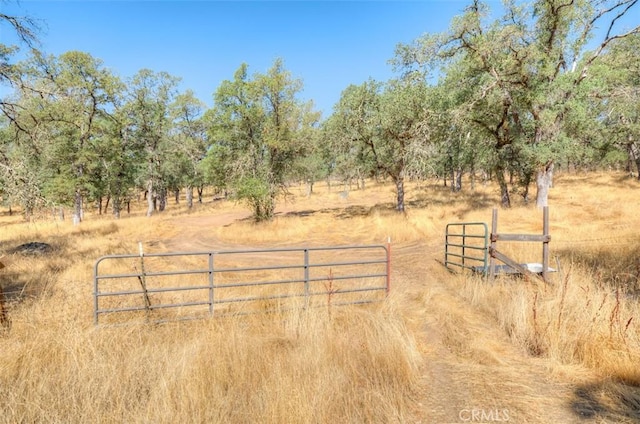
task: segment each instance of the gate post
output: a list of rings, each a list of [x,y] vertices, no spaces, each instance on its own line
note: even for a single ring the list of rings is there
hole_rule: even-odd
[[[386,254],[387,252],[386,265],[386,296],[390,295],[391,281],[391,237],[389,237],[388,236]]]
[[[208,264],[209,294],[209,307],[210,315],[213,315],[214,311],[214,253],[209,251],[208,258]]]
[[[305,247],[304,252],[304,288],[305,304],[305,308],[307,308],[309,304],[310,289],[309,284],[310,286],[309,271],[309,249]]]
[[[498,217],[497,216],[498,212],[495,207],[492,212],[492,224],[490,236],[489,261],[489,278],[490,282],[493,282],[495,278],[495,260],[494,253],[496,246],[497,224]]]
[[[4,294],[1,283],[0,285],[0,326],[4,327],[5,329],[9,328],[10,324],[10,322],[5,305],[5,298]],[[0,261],[0,269],[5,268],[4,264]]]
[[[542,276],[544,281],[548,282],[549,255],[549,242],[550,238],[549,231],[549,210],[547,205],[543,209],[543,234],[544,238],[543,245],[543,267]]]

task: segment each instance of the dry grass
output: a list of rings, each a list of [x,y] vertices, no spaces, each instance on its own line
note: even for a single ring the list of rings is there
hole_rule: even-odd
[[[20,316],[28,311],[18,311],[14,320],[13,337],[3,343],[4,357],[1,378],[0,395],[4,401],[2,422],[324,422],[337,420],[344,422],[403,422],[412,395],[418,360],[414,344],[396,313],[390,310],[342,309],[334,312],[332,319],[319,312],[212,320],[154,327],[142,326],[96,329]]]
[[[551,255],[559,269],[550,285],[525,279],[499,278],[492,286],[477,276],[450,274],[442,265],[444,226],[453,221],[489,221],[498,200],[497,187],[478,185],[475,191],[455,194],[431,181],[408,186],[408,213],[400,216],[393,211],[393,186],[369,182],[366,190],[352,190],[347,198],[321,185],[307,198],[304,187],[291,187],[292,199],[279,205],[275,221],[258,225],[241,206],[225,201],[207,201],[189,211],[182,205],[170,205],[169,211],[150,218],[143,217],[144,204],[118,221],[89,213],[85,222],[76,228],[47,216],[26,224],[17,216],[0,215],[0,254],[9,267],[0,271],[0,282],[8,295],[12,327],[0,336],[0,422],[262,422],[266,423],[349,422],[462,422],[464,410],[507,411],[511,422],[636,422],[640,417],[640,333],[639,278],[640,217],[630,203],[640,184],[621,175],[560,176],[551,194]],[[165,324],[94,328],[93,324],[92,275],[94,261],[103,254],[136,253],[139,240],[149,252],[257,247],[385,243],[389,236],[393,242],[392,296],[382,304],[368,307],[342,307]],[[499,231],[511,233],[541,233],[542,213],[514,198],[514,208],[499,211]],[[506,243],[499,250],[520,261],[540,261],[541,249],[538,244]],[[54,252],[37,257],[9,253],[13,247],[32,241],[51,243]]]

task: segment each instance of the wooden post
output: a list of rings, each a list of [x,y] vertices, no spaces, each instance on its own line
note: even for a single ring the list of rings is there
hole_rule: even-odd
[[[4,329],[8,329],[10,325],[10,322],[5,305],[5,298],[4,294],[1,283],[0,285],[0,326],[6,328]],[[5,268],[4,264],[0,261],[0,269]]]
[[[147,314],[151,313],[151,304],[146,284],[146,277],[144,265],[144,255],[143,251],[142,242],[139,242],[139,250],[140,260],[141,272],[138,278],[142,288],[145,306]]]
[[[495,278],[495,258],[493,253],[496,249],[496,241],[498,212],[495,207],[492,212],[492,223],[490,237],[490,244],[489,253],[490,257],[489,262],[489,281],[493,283]]]
[[[549,255],[549,242],[550,238],[549,231],[549,213],[548,206],[543,207],[543,235],[545,240],[543,242],[543,251],[542,255],[543,257],[542,264],[543,268],[542,275],[544,281],[548,282]]]

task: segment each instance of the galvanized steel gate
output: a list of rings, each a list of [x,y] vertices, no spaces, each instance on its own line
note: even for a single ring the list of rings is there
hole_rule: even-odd
[[[156,322],[190,319],[221,314],[261,313],[283,309],[325,305],[329,306],[375,302],[384,299],[390,288],[390,245],[376,245],[190,252],[144,254],[110,255],[99,258],[94,265],[94,321],[96,325],[131,321],[137,319]]]
[[[480,222],[470,222],[468,223],[451,223],[446,226],[445,243],[445,267],[453,267],[464,268],[479,271],[486,272],[488,268],[488,250],[489,236],[487,224]]]

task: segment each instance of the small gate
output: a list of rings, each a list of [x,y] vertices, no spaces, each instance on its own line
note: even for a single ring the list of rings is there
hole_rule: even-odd
[[[551,239],[549,232],[549,212],[548,207],[543,207],[543,230],[541,235],[523,234],[506,234],[497,232],[498,216],[497,209],[493,209],[491,232],[489,236],[486,223],[454,223],[446,225],[445,248],[445,264],[446,268],[456,267],[469,269],[474,272],[483,273],[492,281],[497,273],[518,274],[540,277],[547,283],[549,279],[548,274],[556,271],[549,267],[549,243]],[[542,243],[542,263],[519,263],[497,250],[497,241],[522,242],[535,242]],[[497,265],[496,260],[501,262],[505,265]]]
[[[159,322],[200,318],[206,316],[225,314],[263,313],[287,309],[326,305],[331,306],[376,302],[384,299],[390,288],[390,245],[369,245],[362,246],[323,247],[143,254],[142,249],[138,255],[111,255],[98,258],[94,268],[94,321],[96,325],[131,321],[136,319],[151,322]]]
[[[472,222],[468,223],[451,223],[446,226],[445,247],[445,267],[452,267],[464,268],[472,270],[481,270],[485,272],[488,268],[488,245],[489,241],[488,228],[485,223],[477,222]]]

